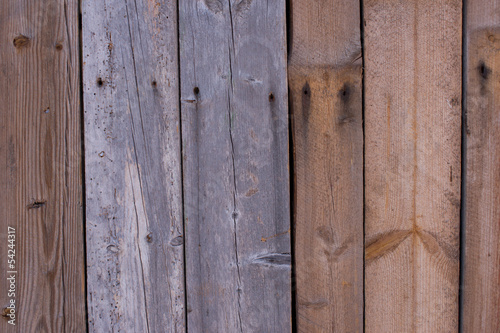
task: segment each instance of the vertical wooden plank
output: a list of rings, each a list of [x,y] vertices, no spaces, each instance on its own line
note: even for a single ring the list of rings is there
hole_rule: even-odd
[[[70,0],[23,1],[0,1],[0,144],[0,182],[2,190],[0,195],[1,273],[0,283],[2,312],[12,298],[16,300],[15,326],[8,324],[7,318],[0,318],[0,332],[84,332],[86,327],[85,306],[85,283],[83,242],[80,103],[79,62],[78,1]],[[15,227],[15,267],[8,267],[7,227]],[[10,298],[7,271],[15,271],[15,297]]]
[[[83,59],[86,181],[87,205],[87,246],[89,327],[91,332],[181,332],[185,331],[183,272],[183,241],[178,88],[177,23],[176,0],[146,1],[110,0],[91,1],[83,0]]]
[[[297,284],[297,327],[299,332],[363,332],[363,162],[361,41],[360,36],[360,10],[358,1],[347,2],[335,0],[321,1],[291,0],[290,5],[291,13],[289,43],[291,47],[288,69],[293,125],[295,189],[294,197],[295,207],[295,257]]]
[[[500,52],[500,2],[492,0],[467,0],[466,13],[466,108],[467,112],[466,133],[466,180],[465,249],[463,303],[462,320],[464,332],[500,332],[500,162]]]
[[[458,311],[461,149],[461,39],[462,1],[454,0],[421,1],[364,0],[365,45],[365,233],[366,239],[365,260],[366,332],[456,332],[458,328]]]
[[[179,5],[180,36],[181,94],[186,241],[187,295],[188,326],[190,332],[289,332],[291,324],[289,179],[288,174],[288,121],[286,71],[285,1],[181,0]]]

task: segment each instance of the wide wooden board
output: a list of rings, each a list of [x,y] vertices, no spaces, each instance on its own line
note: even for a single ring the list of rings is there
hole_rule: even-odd
[[[189,332],[289,332],[291,327],[290,208],[288,158],[288,121],[286,71],[285,4],[284,0],[264,1],[180,0],[179,5],[179,17],[184,200],[186,239],[186,251],[187,319]]]
[[[11,298],[16,300],[15,326],[8,324],[6,317],[0,318],[0,332],[84,332],[86,327],[85,304],[85,278],[82,198],[80,98],[78,10],[78,1],[47,0],[43,1],[0,1],[0,228],[0,300],[2,315]],[[8,227],[15,227],[15,257],[8,257]],[[15,275],[15,298],[7,297],[12,290],[6,278]],[[14,267],[7,266],[9,259],[15,260]]]
[[[185,328],[182,204],[180,146],[177,17],[176,0],[155,1],[98,0],[83,2],[83,92],[84,96],[86,211],[89,332],[183,332]]]
[[[293,126],[294,162],[294,222],[297,328],[299,332],[363,332],[363,140],[362,117],[362,64],[359,3],[333,0],[322,1],[290,0],[289,53],[288,75]]]
[[[365,310],[365,332],[456,332],[458,328],[459,253],[461,160],[461,44],[462,1],[450,0],[427,1],[417,0],[408,1],[364,0],[365,89]]]

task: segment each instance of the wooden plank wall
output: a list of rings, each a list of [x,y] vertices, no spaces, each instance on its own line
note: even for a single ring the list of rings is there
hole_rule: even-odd
[[[431,1],[414,0],[405,2],[364,0],[365,114],[365,301],[365,318],[366,332],[450,332],[458,330],[459,255],[461,164],[461,64],[462,2],[445,0]]]
[[[288,41],[290,48],[288,67],[291,113],[293,121],[293,142],[295,194],[294,198],[296,295],[297,326],[298,332],[361,332],[363,328],[363,144],[362,121],[362,61],[360,27],[360,9],[358,3],[333,0],[314,2],[303,0],[291,0],[290,5],[290,32]]]
[[[0,225],[1,231],[0,332],[335,332],[500,332],[500,123],[499,98],[500,2],[496,0],[365,0],[359,1],[253,0],[77,0],[16,1],[0,0]],[[16,326],[8,325],[8,237],[8,226],[16,228]]]
[[[0,1],[0,185],[0,209],[1,259],[0,300],[3,314],[11,298],[16,300],[15,326],[8,324],[6,317],[0,319],[0,332],[74,332],[86,327],[85,308],[85,274],[83,244],[83,231],[80,112],[78,2],[57,0],[37,1],[26,0],[22,1]],[[15,257],[8,257],[7,237],[8,227],[15,227]],[[15,297],[8,296],[12,291],[6,278],[15,274]],[[14,259],[13,268],[7,265],[9,259]]]
[[[465,129],[466,151],[466,180],[464,245],[465,259],[463,266],[464,275],[462,316],[463,332],[496,332],[500,331],[500,187],[500,85],[498,79],[500,75],[500,2],[493,0],[469,0],[467,4],[466,24],[465,63],[466,78],[465,83],[466,110],[467,114]]]

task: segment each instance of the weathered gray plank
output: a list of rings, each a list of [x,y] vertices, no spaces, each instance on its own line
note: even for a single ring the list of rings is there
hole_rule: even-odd
[[[467,115],[466,128],[466,177],[464,249],[465,259],[462,263],[464,275],[462,316],[463,332],[500,332],[500,326],[500,166],[500,39],[500,2],[496,0],[469,0],[466,6],[466,64],[465,68],[466,78],[465,90]]]
[[[201,1],[181,0],[179,4],[181,85],[181,101],[183,152],[184,206],[185,210],[188,326],[190,332],[289,332],[291,324],[289,186],[285,22],[285,1],[235,1],[209,0]]]
[[[363,328],[363,141],[362,118],[362,68],[359,2],[332,0],[317,2],[306,0],[294,0],[290,2],[291,8],[291,33],[288,37],[291,45],[288,68],[293,127],[295,187],[295,258],[297,282],[297,328],[299,332],[361,332]]]
[[[82,197],[79,59],[78,0],[50,0],[44,1],[0,1],[0,227],[0,302],[2,315],[11,298],[16,301],[15,326],[8,324],[7,318],[0,318],[0,332],[84,332],[86,327],[85,308],[85,279]],[[8,226],[15,228],[15,257],[8,257]],[[9,286],[7,279],[11,274],[6,271],[16,271],[15,297],[8,297]],[[15,259],[13,268],[8,266],[8,259]]]
[[[365,98],[365,326],[366,332],[458,332],[459,255],[461,160],[461,39],[462,0],[414,0],[408,1],[364,0]]]
[[[183,277],[183,240],[178,99],[177,17],[175,1],[85,0],[83,4],[83,55],[86,183],[87,205],[87,245],[89,326],[91,332],[181,332],[185,330]]]

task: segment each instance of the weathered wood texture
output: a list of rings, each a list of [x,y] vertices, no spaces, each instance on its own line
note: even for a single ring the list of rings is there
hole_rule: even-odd
[[[465,240],[464,283],[463,309],[462,314],[463,332],[500,332],[500,163],[500,14],[500,2],[493,0],[472,0],[467,2],[466,25],[466,92],[465,90],[467,115],[466,128],[466,163]]]
[[[89,326],[90,332],[181,332],[185,331],[184,300],[183,234],[180,155],[180,141],[177,39],[177,10],[175,1],[84,0],[83,5],[83,54],[85,143],[88,288]]]
[[[3,316],[0,321],[0,332],[84,332],[86,327],[85,306],[85,285],[83,233],[79,70],[78,1],[47,0],[43,1],[0,1],[0,184],[1,188],[0,201],[1,259],[0,300],[2,309],[10,303],[7,297],[7,264],[7,226],[16,227],[16,326],[9,325]]]
[[[424,1],[396,1],[364,0],[365,64],[365,261],[365,320],[367,332],[456,332],[458,328],[458,314],[460,201],[461,149],[461,39],[462,1],[454,0]]]
[[[184,207],[185,211],[188,327],[190,332],[289,332],[291,324],[290,218],[288,162],[288,123],[286,69],[285,1],[233,1],[211,0],[201,1],[181,0],[179,4],[182,132],[183,148]]]
[[[360,37],[360,11],[359,2],[291,0],[290,5],[291,13],[288,39],[290,47],[288,71],[293,128],[295,188],[294,199],[295,257],[297,284],[297,328],[299,332],[363,332],[363,163],[361,42]]]

